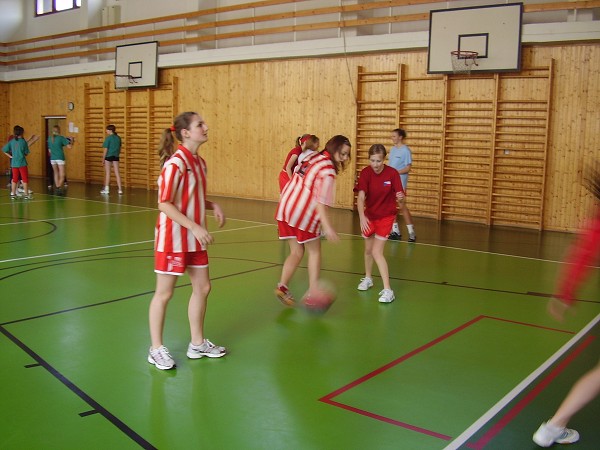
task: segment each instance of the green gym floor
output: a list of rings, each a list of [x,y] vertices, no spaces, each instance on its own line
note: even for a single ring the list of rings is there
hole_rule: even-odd
[[[231,351],[225,358],[189,360],[184,356],[189,339],[186,307],[190,289],[188,277],[181,278],[167,314],[164,340],[178,363],[177,370],[159,371],[145,359],[149,345],[147,310],[156,283],[153,271],[153,230],[156,217],[155,192],[129,189],[121,196],[101,197],[98,186],[71,184],[65,197],[47,194],[40,180],[32,180],[33,200],[10,200],[7,189],[0,189],[0,399],[0,449],[362,449],[534,449],[530,435],[552,414],[575,380],[597,363],[600,352],[600,268],[596,268],[579,294],[577,308],[560,324],[545,312],[572,235],[416,219],[418,243],[389,242],[385,249],[396,299],[392,304],[378,304],[379,278],[367,293],[355,290],[363,272],[363,245],[355,213],[334,210],[334,223],[342,234],[339,244],[323,241],[322,275],[337,286],[337,302],[322,316],[283,307],[272,295],[288,245],[278,240],[273,218],[275,203],[219,198],[229,221],[220,231],[208,217],[216,241],[209,249],[212,286],[206,323],[207,338]],[[600,403],[597,399],[570,422],[582,434],[576,450],[600,448]],[[308,288],[305,260],[290,285],[298,298]]]

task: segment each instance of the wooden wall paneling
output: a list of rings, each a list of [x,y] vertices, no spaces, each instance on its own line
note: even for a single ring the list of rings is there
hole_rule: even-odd
[[[543,221],[543,211],[550,100],[551,67],[525,69],[518,74],[504,74],[500,76],[501,87],[499,96],[494,153],[494,191],[492,197],[492,223],[527,227],[541,229]]]
[[[103,183],[104,177],[104,171],[102,159],[102,144],[105,137],[104,129],[104,125],[106,121],[104,107],[106,99],[106,91],[104,85],[98,86],[93,86],[89,83],[84,83],[84,119],[85,135],[84,140],[85,162],[85,178],[87,182],[99,183]]]
[[[359,65],[357,73],[356,137],[355,152],[356,163],[355,174],[357,179],[362,169],[369,165],[368,150],[374,144],[386,144],[389,139],[390,131],[395,128],[398,122],[397,111],[398,83],[399,69],[395,71],[387,71],[369,72]]]
[[[382,72],[366,72],[362,66],[358,66],[357,79],[356,124],[355,140],[355,180],[363,169],[369,165],[369,149],[373,144],[386,142],[387,138],[385,130],[396,124],[396,107],[395,92],[393,96],[383,85],[390,83],[396,84],[398,73],[390,71]]]
[[[490,188],[489,173],[491,169],[491,160],[493,136],[494,92],[494,76],[449,76],[449,94],[446,107],[445,143],[443,165],[442,219],[459,220],[483,223],[488,223],[488,201]]]
[[[160,85],[158,89],[151,90],[148,105],[147,152],[147,164],[148,170],[146,182],[148,189],[155,189],[157,185],[157,180],[160,173],[160,162],[157,149],[163,132],[173,124],[178,97],[177,91],[178,83],[178,78],[174,76],[171,81]]]
[[[125,175],[128,170],[128,159],[129,145],[125,133],[127,129],[127,105],[129,101],[128,91],[124,90],[115,90],[113,83],[105,82],[105,97],[107,100],[105,107],[105,123],[100,125],[106,138],[106,126],[110,124],[115,125],[117,134],[121,137],[121,149],[119,169],[122,176],[122,183],[124,187],[129,186],[129,181]],[[115,181],[114,174],[111,170],[111,179],[114,186]]]
[[[347,133],[356,149],[356,107],[352,90],[346,74],[349,65],[354,81],[359,64],[371,72],[397,71],[398,64],[404,65],[397,108],[409,117],[397,123],[408,130],[408,144],[413,150],[414,165],[410,178],[408,203],[413,213],[436,217],[435,204],[441,196],[435,191],[441,178],[440,161],[445,154],[445,123],[444,77],[426,76],[427,53],[423,51],[406,51],[344,57],[277,60],[237,65],[245,67],[234,71],[226,64],[160,70],[160,75],[166,80],[177,77],[180,85],[179,94],[155,93],[155,108],[163,102],[174,105],[172,116],[184,110],[200,110],[208,121],[210,141],[203,150],[209,163],[209,192],[213,194],[277,200],[278,194],[276,179],[286,154],[298,134],[307,131],[316,133],[324,141],[337,132]],[[531,45],[523,47],[523,67],[546,67],[554,60],[552,79],[552,99],[547,116],[547,145],[546,176],[537,191],[543,196],[543,229],[573,230],[583,227],[595,202],[582,186],[582,169],[597,157],[600,146],[600,91],[599,87],[600,47],[597,42],[572,44]],[[67,114],[82,131],[74,152],[85,149],[84,171],[78,177],[94,183],[102,183],[101,145],[105,136],[104,128],[109,122],[109,107],[119,105],[103,84],[111,75],[87,75],[72,78],[76,81],[65,84],[63,79],[29,81],[8,83],[8,128],[17,123],[24,126],[28,132],[38,132],[41,116],[65,112],[55,108],[72,97],[79,98],[75,111]],[[501,74],[499,84],[496,130],[494,134],[493,199],[498,201],[492,222],[536,228],[540,225],[518,223],[520,213],[503,210],[513,201],[523,207],[533,200],[526,177],[514,182],[516,174],[504,173],[510,167],[495,162],[518,161],[495,154],[506,145],[523,140],[516,152],[505,156],[527,155],[525,144],[533,145],[540,136],[518,135],[513,132],[536,133],[542,128],[537,121],[527,119],[524,110],[504,118],[510,100],[545,100],[547,95],[526,96],[528,90],[541,94],[548,86],[547,81],[528,77],[507,78],[510,74]],[[251,153],[261,159],[264,166],[259,174],[260,182],[246,182],[246,178],[258,176],[230,162],[231,154],[238,151]],[[450,76],[448,98],[452,101],[460,89],[459,99],[479,100],[465,93],[480,91],[479,79],[473,75],[468,83],[461,85]],[[337,206],[352,205],[353,170],[339,176]],[[440,109],[439,119],[422,117],[428,112],[408,109],[434,105]],[[258,89],[259,95],[251,95],[251,101],[239,101],[251,89]],[[232,171],[236,174],[238,184],[227,181]],[[518,194],[513,187],[518,187],[524,199],[509,197]],[[262,73],[247,80],[246,75],[253,71]],[[70,178],[75,168],[71,164],[68,169]],[[256,186],[261,191],[251,192],[249,186]],[[250,115],[258,116],[257,121],[247,120]],[[235,108],[242,109],[238,114],[229,114]],[[87,102],[84,113],[78,105]],[[384,136],[386,147],[390,146],[389,137]]]
[[[490,188],[488,191],[486,222],[489,226],[492,222],[492,214],[494,198],[494,180],[496,169],[494,154],[495,150],[495,144],[492,142],[492,149],[490,155],[490,168],[488,176],[488,184]],[[500,88],[500,77],[497,72],[494,76],[494,86],[493,109],[493,114],[494,118],[492,126],[492,136],[495,137],[498,131],[497,126],[498,121],[496,119],[498,115],[499,108]]]
[[[3,107],[5,113],[0,115],[0,143],[5,144],[8,136],[12,134],[10,125],[8,121],[9,119],[8,111],[10,111],[10,98],[8,94],[9,93],[8,84],[4,83],[0,83],[0,103]],[[0,173],[3,175],[10,172],[10,159],[4,155],[0,155]]]
[[[444,102],[445,89],[444,78],[440,76],[425,76],[408,74],[408,68],[403,64],[403,76],[399,87],[398,112],[398,126],[407,132],[406,144],[411,148],[413,162],[409,178],[409,186],[407,192],[407,204],[413,215],[439,219],[440,202],[441,170],[441,157],[444,123]]]

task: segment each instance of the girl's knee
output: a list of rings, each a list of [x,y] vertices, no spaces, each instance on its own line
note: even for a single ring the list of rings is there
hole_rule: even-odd
[[[210,294],[211,290],[212,287],[210,282],[208,283],[206,283],[200,286],[200,291],[202,295],[207,296]]]
[[[300,246],[299,246],[297,247],[296,247],[291,250],[291,255],[298,259],[302,259],[304,255],[305,249],[304,251],[304,247]]]
[[[156,291],[152,300],[152,303],[163,305],[167,305],[171,299],[173,294],[173,292],[167,291]]]

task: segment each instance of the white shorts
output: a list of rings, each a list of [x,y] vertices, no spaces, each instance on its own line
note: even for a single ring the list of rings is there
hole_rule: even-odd
[[[65,165],[65,160],[52,160],[50,161],[51,165]]]

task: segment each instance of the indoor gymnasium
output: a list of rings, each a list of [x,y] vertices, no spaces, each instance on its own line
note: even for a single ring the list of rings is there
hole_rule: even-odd
[[[281,449],[524,450],[545,447],[596,450],[600,447],[600,266],[600,1],[374,0],[180,0],[4,0],[0,20],[0,130],[3,134],[0,195],[0,449]],[[374,188],[363,178],[384,168],[391,179],[378,186],[394,199],[385,217],[373,216]],[[406,164],[394,165],[401,147]]]

